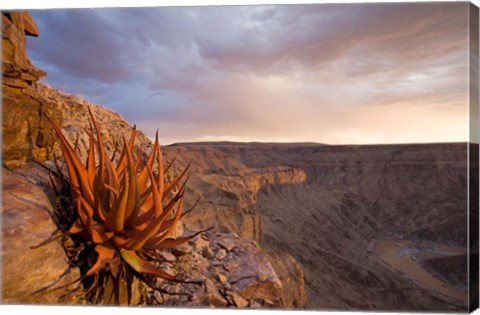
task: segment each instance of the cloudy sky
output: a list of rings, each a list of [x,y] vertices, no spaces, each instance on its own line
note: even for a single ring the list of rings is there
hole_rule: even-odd
[[[34,64],[49,72],[44,81],[64,91],[80,95],[91,101],[115,110],[150,136],[158,127],[163,145],[175,142],[226,140],[234,141],[315,142],[334,144],[398,143],[468,141],[467,77],[468,61],[467,3],[389,3],[385,4],[338,4],[251,6],[44,10],[31,11],[40,29],[40,37],[28,39],[29,54]]]

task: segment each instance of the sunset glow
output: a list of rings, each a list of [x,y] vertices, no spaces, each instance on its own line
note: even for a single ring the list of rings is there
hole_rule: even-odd
[[[90,9],[31,11],[40,28],[40,38],[28,39],[29,54],[34,64],[50,73],[44,80],[55,87],[115,110],[151,137],[158,127],[163,143],[206,141],[315,142],[330,144],[352,144],[468,141],[468,3],[454,3],[321,4],[309,5],[138,8],[134,9]]]

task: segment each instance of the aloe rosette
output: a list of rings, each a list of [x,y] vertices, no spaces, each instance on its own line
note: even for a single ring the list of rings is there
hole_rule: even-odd
[[[182,173],[169,182],[165,182],[165,174],[171,166],[173,162],[164,170],[161,151],[157,132],[152,150],[145,164],[141,167],[141,154],[133,155],[136,128],[134,126],[128,143],[123,137],[123,150],[116,164],[107,156],[98,124],[89,108],[88,109],[91,125],[86,131],[90,139],[86,163],[82,162],[72,146],[52,119],[47,116],[59,140],[69,177],[73,207],[76,218],[69,230],[70,234],[80,234],[85,241],[92,244],[97,255],[96,261],[89,268],[85,276],[93,275],[109,266],[109,270],[119,270],[119,263],[124,262],[138,273],[151,275],[176,282],[176,277],[158,268],[146,260],[145,254],[152,251],[178,246],[193,239],[199,232],[187,237],[171,238],[172,233],[180,219],[188,212],[182,212],[186,181],[181,182],[187,171],[188,165]],[[156,165],[157,172],[152,171]],[[94,160],[98,157],[98,163]]]

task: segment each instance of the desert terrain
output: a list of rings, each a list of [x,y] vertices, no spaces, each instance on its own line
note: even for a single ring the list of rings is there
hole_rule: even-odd
[[[164,149],[169,157],[177,156],[178,166],[185,165],[191,160],[188,200],[191,205],[199,198],[198,205],[188,220],[187,226],[194,228],[213,226],[219,230],[234,231],[243,237],[253,239],[268,251],[288,252],[303,265],[309,309],[444,310],[465,310],[467,303],[467,143],[343,146],[333,146],[309,143],[283,144],[222,142],[218,143],[192,143],[171,145]]]

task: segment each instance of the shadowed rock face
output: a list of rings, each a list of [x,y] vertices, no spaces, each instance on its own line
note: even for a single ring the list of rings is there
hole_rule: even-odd
[[[202,198],[186,224],[192,226],[228,228],[242,235],[258,241],[269,251],[280,251],[292,254],[304,266],[309,308],[335,309],[424,310],[466,310],[463,302],[426,288],[416,280],[395,270],[376,257],[373,250],[377,241],[406,239],[419,244],[426,242],[444,244],[466,250],[467,204],[467,144],[440,144],[353,146],[332,146],[305,144],[261,144],[205,143],[173,145],[165,149],[168,156],[178,155],[179,164],[185,164],[191,159],[190,205],[197,195]],[[466,269],[457,271],[459,279],[465,279]]]
[[[45,186],[36,181],[39,177],[35,174],[42,174],[41,170],[31,169],[27,172],[13,172],[3,169],[2,174],[2,196],[3,202],[1,211],[2,223],[2,286],[1,295],[2,303],[15,304],[79,304],[78,300],[71,296],[67,296],[67,289],[34,293],[38,290],[53,284],[60,286],[68,284],[80,276],[79,271],[74,267],[66,277],[59,278],[69,267],[64,250],[56,241],[35,249],[31,248],[47,240],[57,228],[53,220],[54,210],[51,201],[51,197],[45,191]],[[29,178],[25,177],[25,173],[29,173]]]

